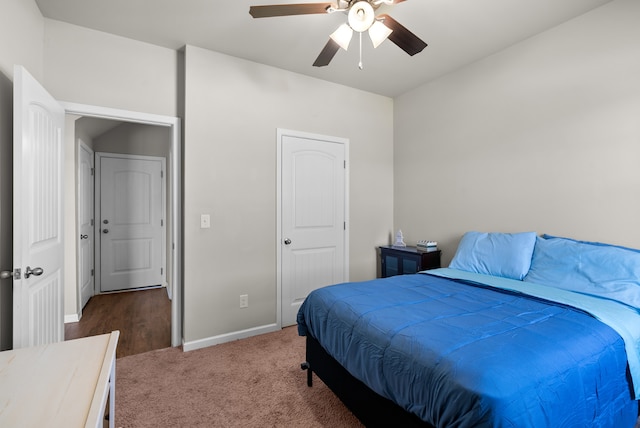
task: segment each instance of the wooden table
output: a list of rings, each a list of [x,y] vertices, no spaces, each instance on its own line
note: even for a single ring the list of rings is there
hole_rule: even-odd
[[[109,402],[109,428],[115,428],[115,359],[119,330],[112,333],[34,347],[0,352],[0,427],[40,427],[49,426],[73,428],[78,427],[102,427],[104,423],[107,398]]]

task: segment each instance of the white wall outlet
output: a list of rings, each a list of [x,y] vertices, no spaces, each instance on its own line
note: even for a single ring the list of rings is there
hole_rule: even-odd
[[[240,308],[248,308],[249,304],[248,299],[248,294],[242,294],[244,295],[240,295]]]
[[[210,215],[208,214],[201,214],[201,224],[200,226],[202,229],[211,227],[210,219]]]

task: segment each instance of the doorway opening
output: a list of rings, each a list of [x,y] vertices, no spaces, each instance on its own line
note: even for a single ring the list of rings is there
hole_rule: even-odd
[[[87,301],[86,294],[88,272],[92,273],[93,292],[94,298],[99,304],[93,305],[91,300],[86,307],[88,317],[90,312],[109,313],[101,309],[94,310],[93,306],[101,307],[109,302],[124,302],[125,308],[131,308],[131,304],[148,300],[151,295],[159,314],[163,312],[162,308],[169,308],[170,346],[178,346],[182,343],[181,306],[182,282],[181,262],[182,240],[180,203],[181,199],[181,160],[180,123],[178,118],[70,103],[62,103],[68,116],[79,125],[73,137],[73,144],[78,168],[77,195],[77,219],[75,239],[78,257],[76,261],[77,285],[75,292],[78,320],[83,317],[83,308]],[[88,215],[82,211],[95,204],[79,203],[87,186],[81,187],[83,168],[79,153],[82,147],[92,152],[110,152],[132,157],[157,156],[166,159],[166,187],[161,193],[167,204],[162,213],[162,223],[164,228],[162,232],[162,280],[159,289],[132,292],[146,296],[142,300],[137,296],[112,296],[100,294],[99,281],[95,281],[99,274],[97,267],[92,271],[87,262],[93,260],[82,249],[88,235],[94,238],[93,250],[97,249],[99,233],[103,233],[98,211]],[[149,138],[139,138],[150,133],[156,136]],[[129,293],[110,293],[115,294],[133,294]],[[164,325],[161,319],[158,325]],[[124,309],[124,313],[131,310]]]

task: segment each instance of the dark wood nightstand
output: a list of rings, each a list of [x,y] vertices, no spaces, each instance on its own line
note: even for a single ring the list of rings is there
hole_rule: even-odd
[[[413,274],[423,270],[432,269],[441,267],[441,250],[425,250],[414,247],[405,247],[379,246],[380,253],[381,275],[382,278],[398,275],[407,274]]]

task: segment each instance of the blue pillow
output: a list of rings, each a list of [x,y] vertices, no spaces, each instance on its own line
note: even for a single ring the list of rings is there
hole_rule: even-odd
[[[451,268],[472,272],[520,280],[524,278],[529,269],[536,240],[536,232],[512,233],[483,233],[474,231],[465,233],[459,245],[455,255],[449,266]]]
[[[640,251],[617,246],[598,243],[576,241],[571,239],[557,238],[552,237],[548,239],[538,238],[535,247],[530,270],[524,280],[530,282],[546,285],[617,301],[640,310]]]
[[[547,234],[543,234],[542,237],[545,239],[562,239],[575,242],[592,245],[599,246],[603,246],[623,249],[635,252],[640,253],[640,249],[636,249],[622,246],[603,243],[591,241],[585,241],[577,240],[570,238],[563,237],[559,237]]]

